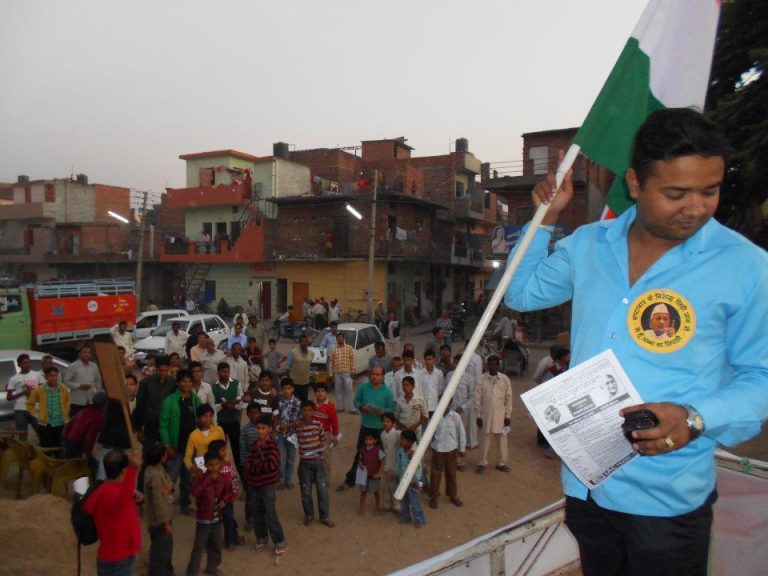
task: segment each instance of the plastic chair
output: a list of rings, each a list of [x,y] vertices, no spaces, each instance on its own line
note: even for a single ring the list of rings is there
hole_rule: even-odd
[[[43,470],[46,477],[46,484],[50,493],[55,495],[57,494],[66,495],[66,490],[68,483],[85,476],[90,477],[89,469],[85,460],[81,458],[75,458],[65,459],[52,457],[50,451],[38,447],[34,447],[37,457],[42,464]]]
[[[21,491],[24,472],[28,473],[32,482],[32,493],[36,493],[39,489],[40,483],[43,478],[44,472],[42,463],[37,460],[36,448],[32,443],[20,441],[14,438],[9,437],[5,439],[8,447],[8,451],[12,454],[18,467],[15,496],[16,500],[21,499]]]

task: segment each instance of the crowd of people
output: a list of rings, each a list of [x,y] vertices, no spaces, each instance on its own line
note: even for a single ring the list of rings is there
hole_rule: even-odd
[[[100,534],[99,571],[129,575],[141,546],[135,527],[136,502],[141,504],[150,537],[150,574],[171,574],[174,514],[195,515],[197,525],[186,574],[197,574],[206,552],[205,574],[215,574],[223,552],[244,545],[244,531],[254,531],[257,551],[271,542],[275,556],[286,553],[286,538],[279,521],[275,491],[298,489],[307,526],[316,520],[333,529],[329,483],[334,450],[341,437],[338,414],[345,411],[360,418],[355,457],[338,491],[358,487],[360,513],[395,513],[401,522],[421,526],[427,521],[420,501],[425,494],[432,509],[438,506],[442,476],[450,503],[460,507],[456,470],[463,470],[465,452],[479,444],[484,457],[476,472],[483,472],[491,440],[498,438],[498,469],[506,472],[506,440],[501,436],[511,414],[511,385],[491,357],[486,374],[476,353],[450,408],[436,416],[435,409],[460,355],[451,356],[451,345],[439,326],[417,361],[413,344],[406,342],[399,354],[391,354],[392,340],[377,342],[363,381],[354,389],[354,349],[346,343],[335,318],[323,347],[333,379],[338,406],[329,398],[329,384],[311,381],[310,366],[314,356],[304,335],[289,353],[280,353],[255,316],[240,310],[223,351],[204,333],[188,336],[176,322],[166,336],[165,356],[147,358],[141,367],[128,361],[133,347],[124,322],[112,334],[124,363],[131,424],[143,451],[134,454],[119,402],[108,398],[89,346],[80,348],[77,359],[61,374],[46,356],[41,373],[32,372],[28,355],[18,356],[19,373],[8,384],[8,398],[16,401],[16,426],[20,431],[32,426],[44,447],[64,447],[65,456],[86,458],[99,487],[87,500]],[[419,470],[401,502],[392,497],[429,420],[435,416],[441,421],[431,445],[430,469]],[[99,511],[112,506],[116,514],[104,515]]]

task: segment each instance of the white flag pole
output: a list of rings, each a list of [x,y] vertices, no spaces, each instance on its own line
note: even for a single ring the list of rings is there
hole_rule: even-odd
[[[477,326],[465,348],[460,361],[422,436],[421,440],[394,494],[395,499],[401,500],[410,485],[416,470],[432,440],[440,419],[451,401],[460,381],[468,366],[472,355],[475,351],[507,289],[549,208],[549,204],[541,204],[536,211],[526,232],[520,240],[514,255],[508,264]],[[580,151],[580,146],[572,143],[556,171],[556,190],[560,189],[566,174],[572,166]],[[470,426],[475,424],[470,422]]]

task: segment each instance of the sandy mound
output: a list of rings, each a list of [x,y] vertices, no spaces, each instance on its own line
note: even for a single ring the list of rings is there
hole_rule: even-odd
[[[3,521],[0,525],[0,538],[6,551],[3,561],[0,565],[0,574],[31,575],[56,574],[75,574],[77,565],[77,542],[70,521],[71,503],[61,498],[46,494],[32,496],[25,500],[2,500],[3,512]],[[83,557],[89,561],[89,569],[83,571],[84,575],[92,573],[94,546],[93,551],[84,549]]]

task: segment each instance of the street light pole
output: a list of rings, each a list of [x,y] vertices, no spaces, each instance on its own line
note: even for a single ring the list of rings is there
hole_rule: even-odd
[[[136,296],[137,314],[141,309],[142,278],[143,274],[143,259],[145,238],[146,222],[146,216],[148,196],[148,192],[144,190],[143,197],[141,220],[139,231],[139,242],[137,260],[135,297]]]
[[[373,194],[371,210],[370,237],[369,244],[368,267],[367,298],[367,312],[369,322],[373,322],[373,301],[374,269],[375,237],[377,200],[378,178],[378,170],[374,170]]]

